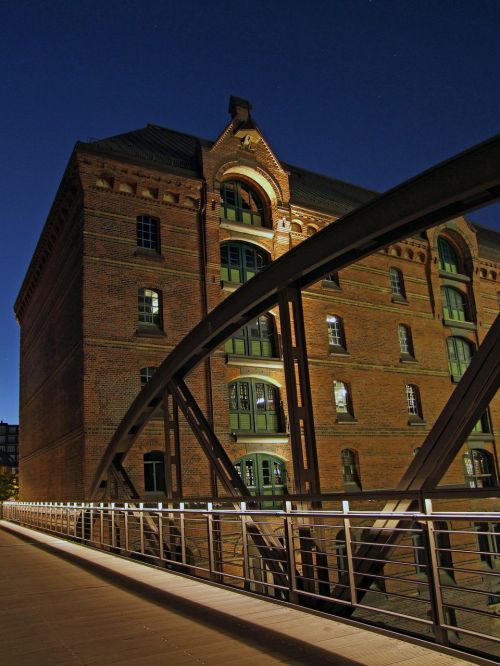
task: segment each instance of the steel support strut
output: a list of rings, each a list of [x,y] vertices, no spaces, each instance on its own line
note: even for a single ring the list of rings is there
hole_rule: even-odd
[[[282,290],[278,297],[284,364],[290,435],[296,493],[320,495],[320,485],[310,382],[301,292],[297,285]]]

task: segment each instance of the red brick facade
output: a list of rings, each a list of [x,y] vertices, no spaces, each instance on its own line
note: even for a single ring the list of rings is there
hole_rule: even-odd
[[[133,152],[109,141],[77,144],[15,306],[21,329],[21,406],[20,479],[22,499],[75,500],[87,497],[97,462],[140,387],[140,368],[157,366],[184,336],[235,287],[221,282],[220,246],[225,241],[244,242],[266,251],[272,261],[358,204],[356,194],[336,196],[337,181],[331,181],[333,204],[327,209],[323,198],[326,179],[280,163],[251,121],[245,104],[237,104],[231,122],[214,143],[199,140],[192,158],[196,168],[175,159],[148,159],[146,150]],[[500,243],[460,218],[389,248],[340,271],[338,286],[328,281],[319,282],[304,292],[304,307],[322,491],[344,489],[345,481],[341,450],[354,450],[362,489],[395,487],[453,389],[448,359],[447,337],[465,338],[477,348],[498,312]],[[286,461],[288,490],[294,491],[290,450],[286,434],[286,402],[283,371],[279,360],[228,357],[223,348],[188,376],[188,383],[199,404],[213,421],[218,435],[232,461],[253,453],[267,453]],[[266,378],[280,390],[285,420],[278,434],[248,432],[233,434],[228,419],[228,383],[241,377]],[[268,226],[260,227],[222,219],[221,184],[229,179],[245,183],[261,195]],[[186,424],[181,421],[184,492],[192,496],[211,494],[209,467]],[[161,499],[161,493],[144,493],[144,453],[163,449],[163,420],[156,418],[150,422],[124,463],[144,499]],[[472,434],[466,447],[487,451],[495,479],[499,471],[495,440],[499,401],[492,403],[483,431]],[[160,294],[162,326],[145,330],[138,323],[138,290],[151,289]],[[161,252],[147,252],[136,244],[137,217],[144,215],[158,220]],[[467,321],[443,321],[442,289],[446,285],[465,295],[468,310]],[[457,275],[440,270],[438,238],[446,238],[462,265]],[[350,419],[337,414],[333,388],[334,379],[350,388]],[[341,317],[344,328],[343,349],[329,345],[326,315]],[[457,485],[465,484],[461,453],[442,482]],[[398,337],[398,325],[410,328],[414,354],[401,355]],[[399,270],[404,279],[405,297],[392,296],[390,268]],[[420,401],[415,419],[408,414],[406,385],[417,387]],[[175,134],[178,151],[191,137]],[[316,206],[314,187],[307,183],[320,179]],[[152,127],[143,131],[162,136],[162,129]],[[279,334],[277,310],[271,311]],[[359,189],[360,198],[370,194]]]

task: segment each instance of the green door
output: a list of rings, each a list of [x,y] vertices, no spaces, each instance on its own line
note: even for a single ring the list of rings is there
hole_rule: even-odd
[[[262,453],[255,453],[242,457],[234,463],[237,471],[242,478],[250,493],[254,495],[268,496],[276,496],[283,495],[286,489],[286,468],[285,461],[273,455]],[[281,508],[281,502],[272,500],[268,502],[262,502],[260,508]]]

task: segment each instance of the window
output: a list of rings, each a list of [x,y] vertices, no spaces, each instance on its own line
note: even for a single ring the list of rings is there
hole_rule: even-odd
[[[272,315],[266,314],[260,316],[253,322],[242,329],[224,344],[226,353],[259,357],[277,357],[274,320]]]
[[[491,568],[496,568],[495,565],[500,556],[500,526],[498,523],[488,522],[481,522],[474,525],[477,532],[478,550],[480,551],[479,556],[480,560],[486,564]]]
[[[488,414],[489,413],[485,412],[472,428],[471,435],[479,435],[483,433],[490,433],[491,431],[489,421]]]
[[[461,273],[458,256],[453,246],[448,241],[441,237],[438,237],[438,249],[440,265],[441,270],[451,273]]]
[[[410,327],[400,324],[398,327],[398,333],[399,345],[400,353],[402,358],[413,359],[414,355],[412,336]]]
[[[140,372],[141,388],[143,388],[150,380],[155,373],[158,367],[154,366],[148,366],[150,367],[145,367],[141,368]]]
[[[447,349],[450,373],[454,381],[458,381],[463,375],[470,363],[473,353],[473,345],[463,338],[452,336],[447,338]]]
[[[283,495],[286,489],[286,468],[285,461],[273,455],[262,453],[256,453],[252,454],[248,454],[235,462],[235,466],[236,470],[252,495]],[[279,503],[271,502],[262,502],[260,508],[273,508]]]
[[[137,216],[136,236],[137,234],[137,246],[140,247],[158,252],[160,251],[159,236],[159,227],[158,220],[146,215]]]
[[[229,282],[242,284],[251,278],[269,263],[269,256],[265,251],[250,244],[237,242],[229,242],[221,244],[221,280],[224,282]]]
[[[495,486],[495,478],[493,468],[492,457],[488,452],[481,449],[471,449],[463,455],[464,472],[466,485],[472,488],[486,488]]]
[[[343,480],[345,485],[352,486],[356,486],[359,490],[361,487],[359,469],[357,452],[352,449],[343,449],[341,452],[341,459],[343,474]]]
[[[165,492],[166,488],[165,477],[165,456],[163,452],[159,451],[153,451],[144,455],[144,487],[146,492]]]
[[[265,223],[265,214],[263,201],[259,195],[249,186],[246,183],[238,181],[224,181],[221,186],[222,210],[222,216],[228,220],[236,221],[255,226],[263,226]]]
[[[280,414],[279,390],[275,385],[252,378],[238,380],[229,384],[230,427],[232,431],[269,432],[280,432],[282,425]]]
[[[138,296],[138,304],[139,324],[162,329],[162,322],[160,296],[159,293],[153,290],[152,289],[139,289]]]
[[[344,351],[346,349],[344,328],[342,319],[335,315],[327,315],[326,317],[329,345],[333,350]]]
[[[406,300],[406,293],[404,284],[404,280],[402,272],[398,269],[394,268],[390,268],[389,274],[390,278],[391,290],[393,298],[397,299]]]
[[[459,321],[468,321],[469,319],[467,311],[466,300],[465,295],[458,290],[452,287],[441,287],[441,293],[443,305],[443,315],[444,319]]]
[[[338,270],[325,275],[323,278],[323,282],[327,283],[328,286],[335,288],[340,288],[340,283]]]
[[[353,412],[350,391],[347,385],[343,381],[333,380],[334,394],[337,418],[338,421],[353,421]]]
[[[406,387],[406,392],[407,410],[409,418],[409,422],[415,422],[422,421],[422,411],[419,390],[417,386],[409,383]]]

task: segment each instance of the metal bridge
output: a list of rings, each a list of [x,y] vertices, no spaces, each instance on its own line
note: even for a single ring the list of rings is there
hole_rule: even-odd
[[[485,557],[497,561],[494,549],[471,547],[472,535],[484,544],[498,539],[499,515],[493,512],[460,514],[450,509],[454,502],[483,498],[491,508],[491,491],[442,495],[435,488],[498,389],[500,373],[500,317],[495,321],[463,377],[394,492],[354,494],[351,506],[348,498],[321,494],[302,305],[302,289],[325,276],[389,245],[500,198],[500,139],[499,135],[415,177],[338,220],[280,258],[243,285],[203,319],[168,356],[131,405],[100,461],[91,489],[93,503],[77,505],[17,504],[9,508],[10,518],[34,527],[66,534],[87,543],[153,560],[184,574],[199,576],[326,613],[378,624],[376,608],[407,635],[420,634],[415,626],[425,627],[429,639],[445,646],[456,643],[460,649],[498,658],[500,637],[468,628],[467,613],[482,613],[466,595],[486,596],[488,591],[465,579],[477,577]],[[260,510],[226,453],[210,423],[186,384],[186,375],[232,335],[274,305],[279,307],[292,460],[297,496],[286,498],[284,511]],[[123,461],[146,424],[163,407],[169,497],[166,506],[148,507],[137,502],[139,494],[123,468]],[[190,505],[171,495],[173,484],[181,494],[179,412],[186,419],[224,494],[199,505]],[[113,482],[129,502],[123,505],[99,503],[108,495]],[[396,612],[385,600],[389,594],[400,603]],[[449,565],[454,552],[463,561],[460,566]],[[432,497],[445,503],[433,512]]]

